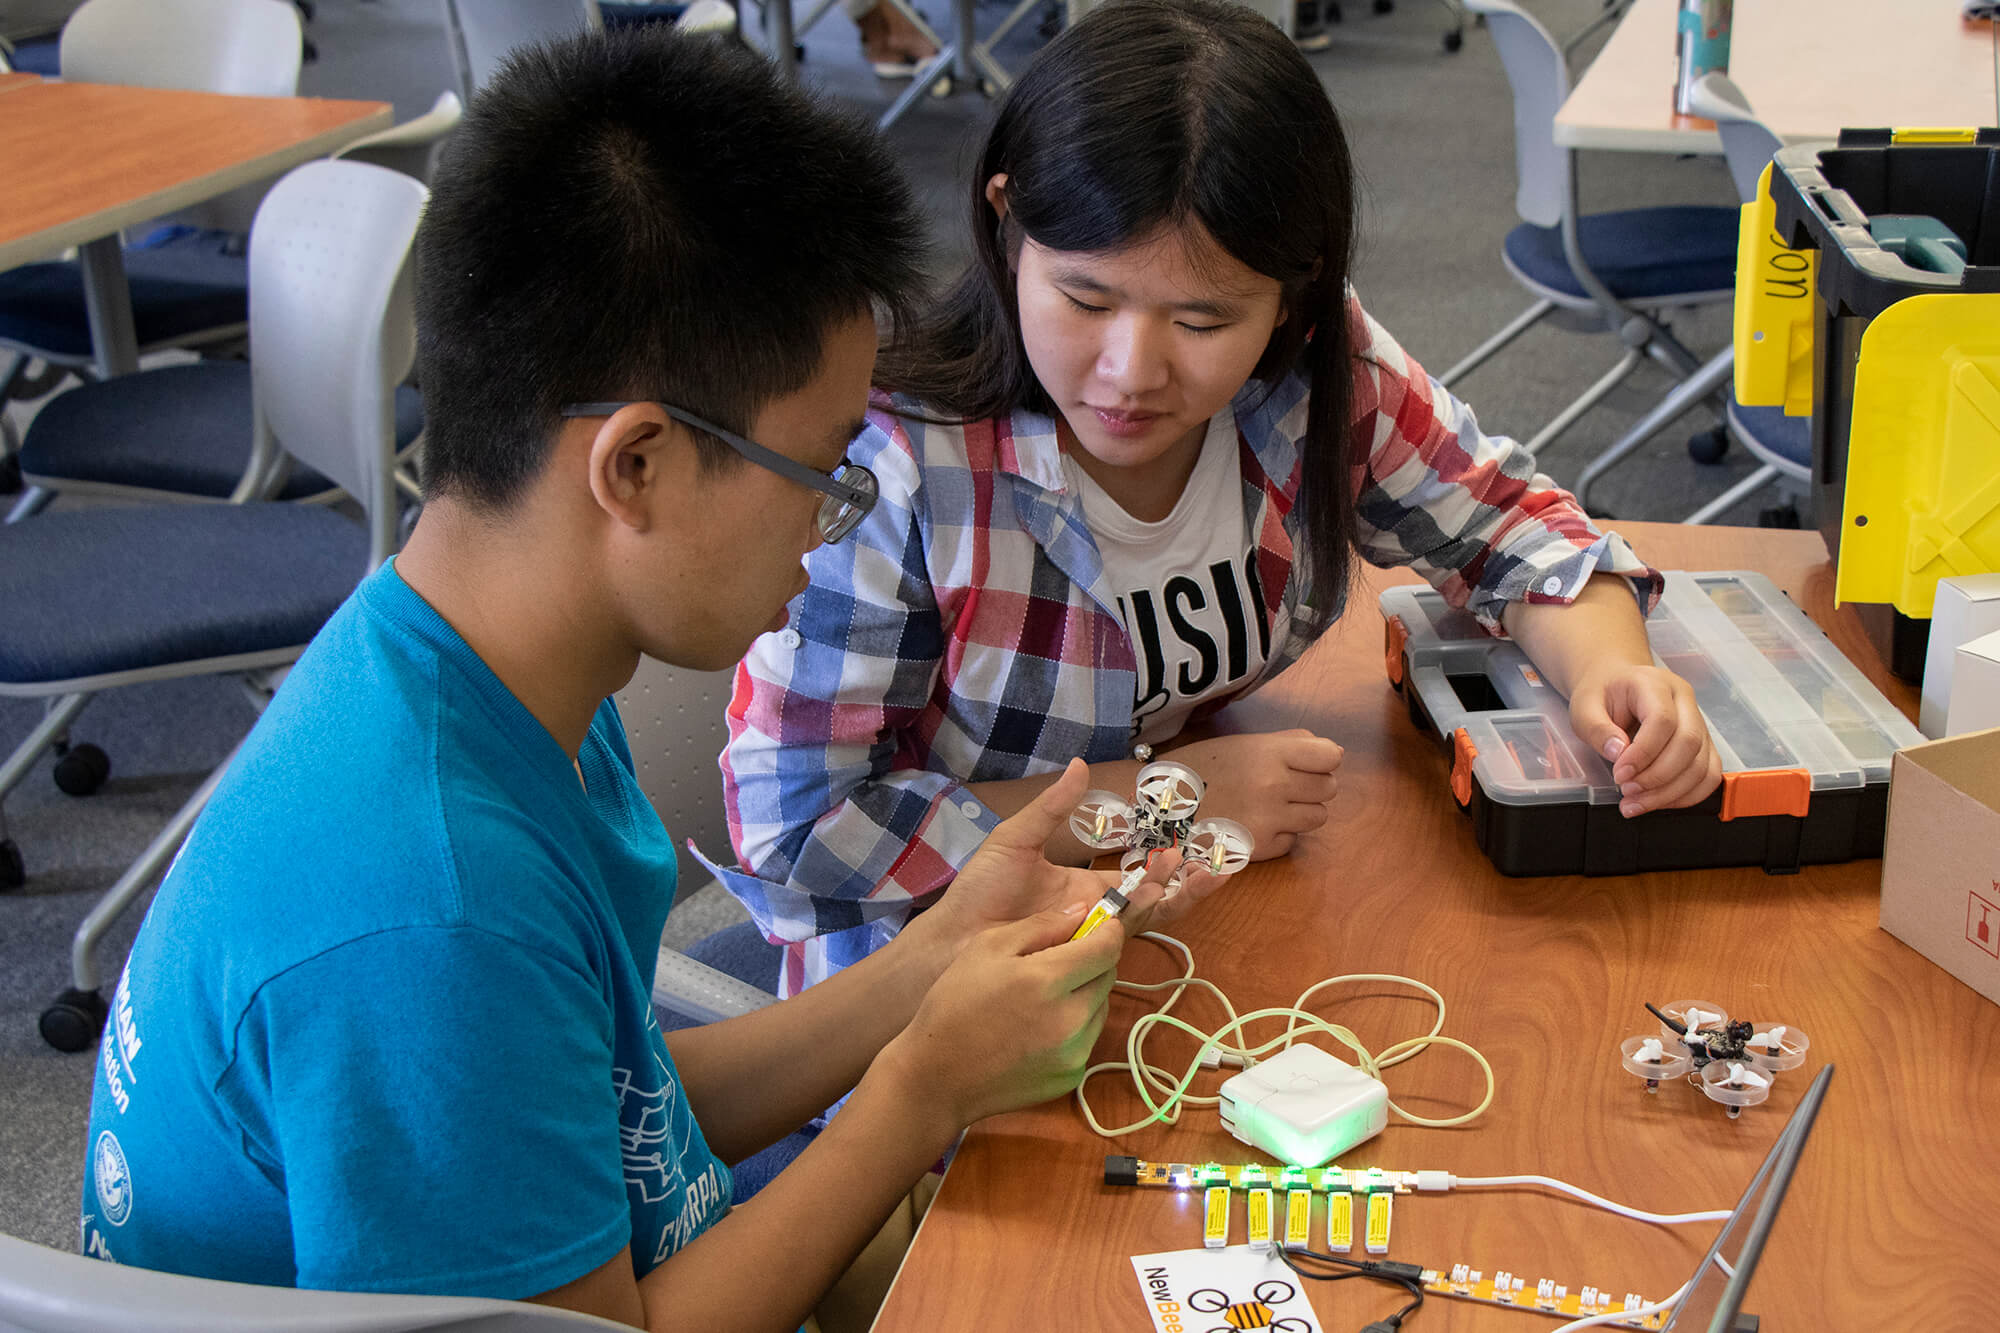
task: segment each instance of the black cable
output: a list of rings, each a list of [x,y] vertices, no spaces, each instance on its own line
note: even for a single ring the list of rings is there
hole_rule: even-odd
[[[1359,1261],[1306,1249],[1291,1250],[1276,1246],[1280,1260],[1302,1280],[1335,1281],[1359,1277],[1400,1286],[1413,1299],[1395,1314],[1367,1325],[1360,1333],[1397,1333],[1403,1322],[1423,1306],[1426,1295],[1421,1280],[1422,1270],[1419,1266],[1391,1261]],[[1294,1256],[1340,1266],[1350,1271],[1336,1273],[1315,1273],[1300,1267]]]

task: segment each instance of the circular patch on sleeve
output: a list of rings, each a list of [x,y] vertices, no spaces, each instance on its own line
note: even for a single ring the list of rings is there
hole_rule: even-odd
[[[132,1204],[132,1183],[126,1158],[114,1133],[106,1129],[98,1136],[94,1151],[94,1180],[98,1201],[104,1217],[113,1226],[122,1226],[130,1215]]]

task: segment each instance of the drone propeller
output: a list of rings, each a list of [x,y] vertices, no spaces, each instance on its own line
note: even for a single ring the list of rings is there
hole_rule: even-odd
[[[1072,813],[1070,827],[1075,836],[1087,846],[1101,851],[1126,846],[1130,840],[1133,822],[1131,805],[1116,794],[1102,790],[1086,791]]]
[[[1770,1096],[1771,1078],[1751,1064],[1734,1061],[1716,1061],[1705,1067],[1701,1074],[1701,1089],[1710,1099],[1726,1106],[1731,1117],[1737,1117],[1743,1108],[1764,1102]]]
[[[1171,820],[1188,819],[1196,812],[1205,793],[1205,784],[1198,774],[1184,765],[1170,761],[1157,761],[1142,768],[1137,776],[1135,791],[1139,801],[1159,816]]]
[[[1661,1020],[1661,1035],[1685,1040],[1699,1037],[1726,1024],[1729,1018],[1721,1007],[1709,1001],[1684,1000],[1670,1003],[1662,1007],[1647,1005],[1648,1010]]]
[[[1635,1036],[1621,1043],[1621,1065],[1626,1071],[1646,1080],[1649,1091],[1655,1091],[1660,1081],[1675,1078],[1692,1068],[1692,1058],[1681,1049],[1671,1048],[1663,1038],[1654,1036]]]
[[[1729,1062],[1727,1076],[1718,1081],[1722,1087],[1747,1089],[1760,1087],[1767,1088],[1772,1084],[1770,1078],[1753,1067],[1737,1062]]]
[[[1766,1030],[1756,1031],[1746,1043],[1747,1053],[1759,1068],[1774,1071],[1788,1070],[1802,1065],[1810,1042],[1806,1034],[1797,1028],[1775,1023]]]
[[[1209,819],[1192,826],[1184,845],[1185,865],[1205,870],[1214,875],[1225,876],[1235,874],[1249,864],[1254,847],[1254,837],[1245,826],[1226,819]]]

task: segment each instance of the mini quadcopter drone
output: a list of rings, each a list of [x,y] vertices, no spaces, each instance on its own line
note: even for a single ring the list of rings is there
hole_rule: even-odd
[[[1162,760],[1146,764],[1138,773],[1132,802],[1104,789],[1087,791],[1071,815],[1070,829],[1087,846],[1102,851],[1125,849],[1120,868],[1128,873],[1144,865],[1152,852],[1176,847],[1182,854],[1182,866],[1168,879],[1168,888],[1178,887],[1183,872],[1194,866],[1219,876],[1235,874],[1249,863],[1255,842],[1249,830],[1234,821],[1218,818],[1196,820],[1206,784],[1193,770],[1177,762]]]
[[[1730,1118],[1768,1099],[1775,1074],[1802,1065],[1810,1042],[1804,1031],[1780,1024],[1733,1021],[1719,1006],[1706,1001],[1679,1001],[1662,1007],[1646,1006],[1660,1021],[1660,1036],[1634,1036],[1621,1043],[1622,1068],[1645,1080],[1648,1094],[1655,1093],[1663,1081],[1686,1075],[1708,1098],[1727,1107]]]

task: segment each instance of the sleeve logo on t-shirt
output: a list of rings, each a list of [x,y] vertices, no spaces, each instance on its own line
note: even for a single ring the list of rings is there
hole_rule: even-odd
[[[621,1141],[625,1179],[646,1203],[661,1203],[680,1188],[681,1180],[677,1156],[668,1142],[672,1122],[671,1103],[673,1084],[669,1080],[649,1089],[639,1085],[630,1069],[614,1069],[614,1088],[620,1099]]]
[[[105,1220],[113,1226],[122,1226],[130,1215],[132,1204],[132,1183],[125,1155],[114,1133],[106,1129],[98,1136],[93,1155],[94,1179],[97,1198]]]

